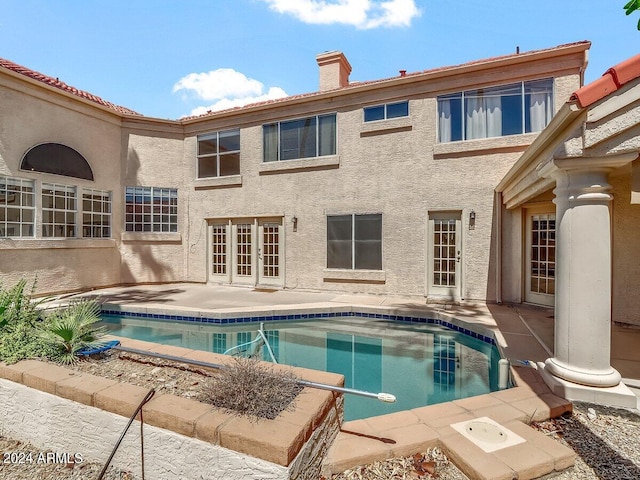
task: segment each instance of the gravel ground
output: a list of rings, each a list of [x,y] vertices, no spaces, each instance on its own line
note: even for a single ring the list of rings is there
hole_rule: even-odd
[[[531,425],[555,440],[572,448],[577,454],[575,466],[563,472],[547,476],[556,480],[640,480],[640,413],[636,410],[619,409],[587,404],[575,403],[573,414]],[[155,388],[158,393],[166,393],[202,401],[211,374],[205,369],[114,351],[99,358],[82,361],[71,367],[77,370],[149,388]],[[368,480],[434,478],[442,480],[466,480],[466,476],[450,463],[438,448],[409,457],[392,459],[352,469],[335,476],[330,480]],[[32,464],[17,464],[10,461],[0,465],[0,479],[22,480],[77,479],[96,479],[103,465],[84,462],[66,465],[50,462],[36,463],[41,451],[31,446],[0,436],[0,453],[18,452],[17,460],[21,452],[32,454]],[[130,480],[134,478],[131,474],[110,468],[105,476],[105,480]]]

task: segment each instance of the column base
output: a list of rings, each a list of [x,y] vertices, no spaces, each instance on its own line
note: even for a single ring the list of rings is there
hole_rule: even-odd
[[[621,380],[621,376],[619,372],[612,367],[606,370],[590,370],[580,369],[574,366],[571,366],[555,358],[549,358],[544,363],[545,367],[552,375],[576,384],[595,387],[613,387],[619,384]]]
[[[640,400],[627,386],[620,382],[614,386],[598,386],[578,384],[559,377],[554,374],[549,367],[551,358],[544,363],[541,362],[537,364],[538,370],[546,384],[555,395],[574,401],[585,402],[604,405],[615,407],[630,408],[636,409],[640,407]]]

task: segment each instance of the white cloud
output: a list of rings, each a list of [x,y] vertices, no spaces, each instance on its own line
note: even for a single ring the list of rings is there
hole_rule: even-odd
[[[190,114],[196,116],[205,114],[211,111],[218,111],[246,105],[254,103],[282,98],[287,96],[287,93],[282,89],[278,87],[271,87],[265,94],[254,96],[249,96],[237,98],[223,98],[208,106],[203,106],[193,109]]]
[[[414,0],[262,0],[269,5],[271,9],[279,13],[292,15],[303,22],[313,24],[330,24],[337,23],[351,25],[361,29],[368,29],[380,27],[408,27],[413,19],[421,14]]]
[[[202,73],[191,73],[180,79],[173,87],[173,93],[181,92],[193,95],[197,98],[207,101],[216,101],[210,105],[197,107],[191,111],[191,115],[200,115],[212,111],[217,111],[263,101],[286,97],[287,93],[282,88],[276,87],[271,87],[265,92],[264,84],[255,79],[249,78],[240,72],[229,68],[222,68]]]

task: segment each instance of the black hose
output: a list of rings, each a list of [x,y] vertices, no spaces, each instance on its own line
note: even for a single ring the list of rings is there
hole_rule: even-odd
[[[99,475],[97,480],[101,480],[110,464],[125,435],[136,417],[146,403],[151,400],[155,393],[155,389],[151,389],[146,395],[143,399],[130,418],[119,439],[113,449],[107,461]],[[143,467],[143,477],[144,475],[144,465]],[[142,443],[142,436],[141,440]]]

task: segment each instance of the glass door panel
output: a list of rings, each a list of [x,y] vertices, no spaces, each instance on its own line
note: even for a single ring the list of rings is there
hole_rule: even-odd
[[[427,283],[427,296],[432,297],[440,297],[453,300],[459,300],[461,296],[460,262],[462,255],[460,233],[461,216],[460,212],[433,212],[429,214],[428,231],[429,237]]]
[[[552,306],[554,302],[555,288],[555,248],[556,222],[555,213],[528,211],[526,217],[526,256],[525,301],[538,304]]]

